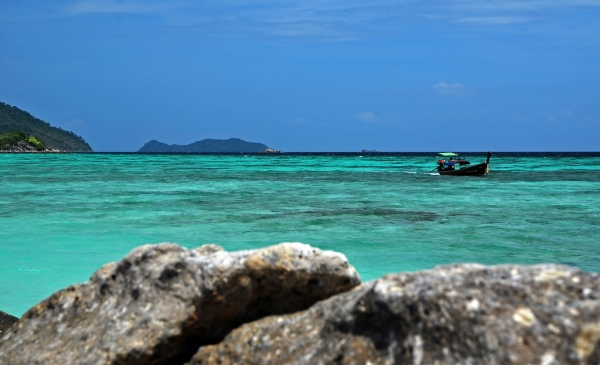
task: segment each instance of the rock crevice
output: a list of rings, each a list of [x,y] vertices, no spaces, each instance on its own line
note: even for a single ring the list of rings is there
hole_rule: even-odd
[[[0,311],[0,339],[4,333],[16,322],[19,320],[15,317],[9,314],[2,311]]]
[[[585,273],[569,267],[552,265],[487,267],[478,265],[453,265],[422,272],[390,275],[316,304],[308,310],[293,314],[268,317],[242,326],[232,332],[219,344],[203,347],[187,365],[240,364],[502,364],[598,364],[600,357],[600,278],[597,274]]]

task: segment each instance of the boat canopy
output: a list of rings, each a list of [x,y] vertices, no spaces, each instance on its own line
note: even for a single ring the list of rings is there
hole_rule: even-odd
[[[440,155],[446,157],[454,157],[459,156],[458,154],[450,152],[446,152],[442,153],[437,153]]]

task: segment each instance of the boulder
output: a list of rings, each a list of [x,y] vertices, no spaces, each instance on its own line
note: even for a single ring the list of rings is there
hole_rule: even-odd
[[[191,358],[200,346],[219,342],[231,330],[246,322],[268,315],[294,312],[305,309],[318,301],[353,288],[361,282],[359,276],[343,255],[329,251],[323,251],[300,243],[285,243],[263,249],[229,253],[214,245],[207,245],[193,251],[171,243],[138,247],[119,262],[105,265],[92,275],[90,281],[61,290],[32,308],[16,323],[11,327],[0,342],[0,358],[5,365],[60,364],[182,364]]]
[[[0,310],[0,338],[4,334],[7,329],[14,323],[18,321],[18,318],[4,312]]]
[[[423,364],[600,364],[600,276],[564,266],[551,265],[511,266],[452,265],[421,272],[390,275],[318,303],[308,310],[289,315],[272,316],[244,325],[233,331],[219,344],[202,347],[187,365],[238,364]]]
[[[6,146],[0,150],[2,152],[11,152],[15,153],[24,152],[39,152],[36,148],[24,141],[18,141],[17,143],[7,146]]]

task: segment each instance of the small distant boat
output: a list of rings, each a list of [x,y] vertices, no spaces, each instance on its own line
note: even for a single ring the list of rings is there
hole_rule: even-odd
[[[282,152],[279,150],[268,148],[267,149],[262,152],[263,153],[265,153],[278,154]]]
[[[487,156],[486,162],[474,165],[471,165],[469,161],[455,153],[450,152],[438,153],[442,157],[437,161],[438,165],[437,168],[431,171],[436,171],[441,175],[470,176],[481,176],[489,173],[489,163],[492,153],[490,150]]]

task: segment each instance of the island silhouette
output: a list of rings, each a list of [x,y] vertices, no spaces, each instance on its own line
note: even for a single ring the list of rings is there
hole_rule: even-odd
[[[148,142],[137,152],[146,153],[187,153],[191,152],[200,153],[233,153],[237,152],[242,153],[260,153],[279,152],[270,148],[266,145],[261,143],[250,142],[237,138],[231,138],[229,139],[206,139],[186,145],[181,145],[173,144],[171,145],[154,140]]]

